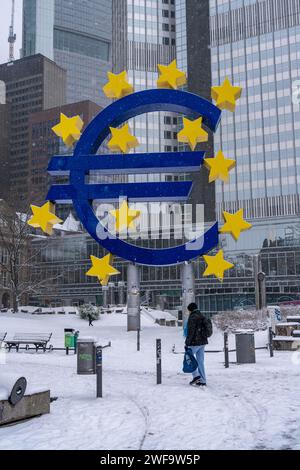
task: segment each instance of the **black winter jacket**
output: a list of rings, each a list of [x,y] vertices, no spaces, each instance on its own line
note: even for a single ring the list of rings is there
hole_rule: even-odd
[[[208,344],[208,340],[206,334],[206,318],[199,310],[195,310],[190,313],[187,326],[187,337],[185,342],[186,346],[199,346]]]

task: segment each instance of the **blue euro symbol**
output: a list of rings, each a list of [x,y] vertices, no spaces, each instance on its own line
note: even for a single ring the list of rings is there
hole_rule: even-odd
[[[81,222],[89,234],[100,244],[111,253],[129,261],[144,265],[163,266],[189,261],[208,252],[218,244],[218,222],[197,239],[176,247],[160,249],[151,249],[132,245],[112,234],[99,222],[92,208],[92,200],[117,201],[124,196],[130,201],[187,201],[193,185],[191,181],[140,183],[85,184],[85,177],[93,170],[100,170],[103,174],[180,173],[198,171],[204,160],[204,152],[187,152],[116,155],[95,155],[100,146],[110,133],[110,127],[117,127],[130,119],[142,114],[150,112],[165,111],[183,114],[195,119],[202,115],[203,122],[212,132],[216,131],[220,120],[221,110],[203,98],[185,91],[162,89],[154,89],[133,93],[113,103],[99,113],[86,128],[76,146],[72,157],[54,156],[49,163],[48,172],[52,175],[69,175],[70,185],[53,185],[48,192],[47,200],[59,203],[72,203]]]

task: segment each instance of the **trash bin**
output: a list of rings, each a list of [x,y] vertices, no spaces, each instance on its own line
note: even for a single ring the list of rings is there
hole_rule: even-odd
[[[87,337],[79,337],[77,340],[77,375],[91,375],[96,373],[96,342],[95,338]]]
[[[235,331],[236,345],[236,353],[237,363],[239,364],[256,363],[255,350],[255,344],[254,331],[249,330],[241,331]]]
[[[73,329],[64,329],[65,341],[65,348],[74,348],[75,346],[75,330]]]

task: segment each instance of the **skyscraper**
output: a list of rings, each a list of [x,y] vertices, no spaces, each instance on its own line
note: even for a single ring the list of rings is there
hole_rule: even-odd
[[[217,184],[217,202],[219,210],[229,210],[243,206],[249,218],[266,217],[274,217],[299,214],[300,208],[299,190],[300,176],[300,142],[298,135],[300,124],[299,104],[293,104],[292,95],[293,82],[299,77],[300,61],[299,47],[300,39],[300,4],[298,0],[249,0],[239,1],[227,0],[221,2],[210,0],[210,9],[212,66],[213,84],[220,84],[226,76],[236,84],[243,87],[243,93],[234,114],[228,113],[222,118],[221,130],[214,144],[237,161],[236,169],[232,172],[230,185]]]
[[[205,77],[208,62],[205,57],[210,50],[212,85],[220,85],[227,76],[233,84],[243,87],[242,97],[238,101],[235,113],[223,112],[220,126],[214,137],[214,153],[222,149],[225,155],[236,160],[236,168],[230,173],[230,183],[216,182],[216,207],[218,220],[223,223],[222,213],[224,209],[232,213],[243,207],[245,216],[253,225],[251,231],[245,232],[237,242],[229,236],[219,236],[227,257],[236,265],[225,276],[222,286],[212,278],[205,279],[196,275],[198,287],[197,294],[199,305],[205,311],[225,310],[231,308],[254,304],[254,285],[253,254],[261,254],[261,270],[266,274],[266,290],[268,302],[292,301],[300,298],[299,278],[300,270],[299,216],[300,210],[299,190],[300,172],[300,142],[297,135],[300,125],[299,105],[292,95],[299,75],[300,7],[299,0],[200,0],[176,0],[177,57],[179,65],[186,68],[188,76],[195,66],[191,61],[195,51],[191,50],[191,44],[196,40],[201,48],[205,23],[201,22],[201,12],[196,13],[196,3],[206,17],[210,39],[208,47],[204,40],[203,60],[198,67],[198,83]]]
[[[211,101],[210,92],[212,83],[211,66],[210,38],[209,23],[209,0],[176,0],[176,36],[177,56],[178,66],[187,73],[187,91],[201,96]],[[192,203],[204,204],[204,214],[206,222],[215,220],[215,183],[208,184],[207,171],[203,166],[199,173],[193,176],[194,184],[194,189],[192,195]],[[209,140],[201,149],[205,150],[207,157],[211,157],[213,152],[213,136],[209,132]]]
[[[85,124],[83,130],[101,109],[98,105],[89,101],[83,101],[77,103],[65,105],[37,112],[30,115],[28,124],[29,142],[29,180],[31,200],[34,204],[42,204],[45,200],[51,181],[51,178],[47,172],[48,164],[53,155],[69,154],[71,150],[66,147],[58,136],[52,131],[52,127],[58,123],[60,119],[60,112],[69,117],[79,115]],[[66,179],[62,177],[62,183]]]
[[[5,167],[6,177],[10,190],[16,194],[18,198],[22,198],[26,201],[28,195],[29,173],[29,147],[28,120],[31,113],[41,111],[55,106],[59,106],[65,103],[65,71],[49,59],[39,54],[36,55],[0,65],[0,79],[6,84],[6,100],[9,111],[9,149],[7,154],[9,159],[8,163]],[[1,138],[1,145],[4,145],[2,140],[4,131],[2,131]],[[7,135],[3,140],[7,141]],[[6,192],[5,196],[7,199],[8,195]]]
[[[81,100],[89,100],[103,106],[109,104],[102,91],[107,78],[107,71],[111,69],[111,0],[23,0],[23,57],[39,53],[43,54],[53,60],[67,71],[67,103],[77,102]]]
[[[157,87],[156,83],[158,76],[157,64],[169,64],[176,56],[175,9],[174,0],[113,0],[113,48],[112,59],[114,72],[118,73],[124,70],[128,71],[129,81],[133,84],[135,91]],[[141,145],[136,150],[152,152],[163,150],[168,151],[177,150],[177,120],[176,116],[154,113],[148,113],[133,120],[133,130]]]

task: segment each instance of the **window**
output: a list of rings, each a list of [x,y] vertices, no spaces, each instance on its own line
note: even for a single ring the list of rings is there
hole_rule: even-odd
[[[172,133],[169,131],[164,131],[164,138],[167,139],[171,139],[172,137]]]
[[[92,38],[83,34],[75,33],[54,28],[54,48],[57,49],[67,51],[100,59],[105,61],[109,61],[109,53],[110,43],[100,39]]]
[[[169,125],[171,125],[171,117],[169,116],[165,116],[164,119],[164,124]]]
[[[170,41],[168,37],[163,37],[163,45],[169,45],[170,43]]]
[[[163,23],[162,26],[162,30],[165,31],[169,31],[169,24],[165,23]]]
[[[162,10],[162,14],[163,18],[169,18],[169,11],[167,10]]]

